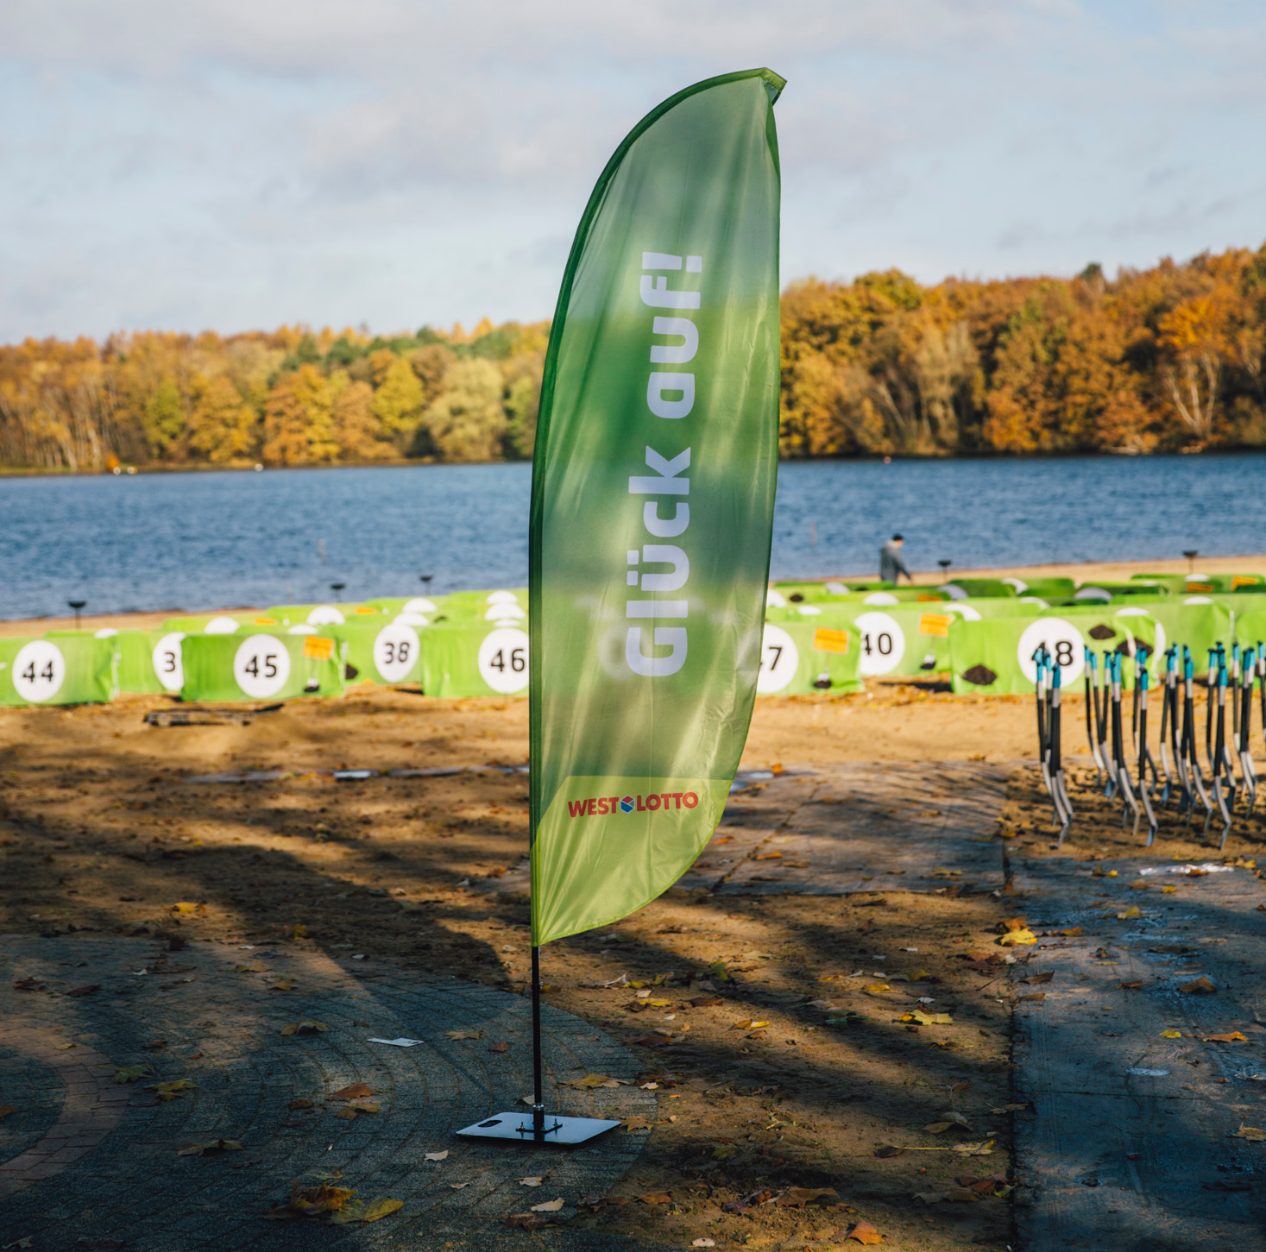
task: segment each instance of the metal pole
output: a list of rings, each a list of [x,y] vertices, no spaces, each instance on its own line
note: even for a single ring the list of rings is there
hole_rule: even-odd
[[[532,1028],[533,1098],[532,1116],[533,1137],[536,1142],[543,1142],[545,1134],[545,1117],[543,1097],[543,1074],[540,1006],[541,1002],[541,989],[539,947],[534,944],[531,949],[531,1006]]]

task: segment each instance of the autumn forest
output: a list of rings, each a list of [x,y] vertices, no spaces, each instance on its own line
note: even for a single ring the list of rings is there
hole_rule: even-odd
[[[807,279],[789,286],[782,296],[781,444],[784,456],[1124,453],[1266,446],[1266,249],[1265,245],[1109,275],[1093,263],[1075,278],[953,279],[928,287],[893,269],[840,284]],[[530,457],[548,324],[482,323],[471,331],[423,329],[388,339],[360,331],[295,327],[230,335],[148,331],[93,341],[30,340],[0,349],[0,466],[21,471],[93,471],[131,465],[146,467],[363,464],[421,459],[461,463]]]

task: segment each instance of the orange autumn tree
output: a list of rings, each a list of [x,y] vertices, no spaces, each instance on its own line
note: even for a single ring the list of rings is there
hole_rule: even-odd
[[[1266,251],[1266,245],[1107,274],[1095,264],[1073,278],[950,279],[927,286],[896,269],[864,274],[847,283],[805,279],[783,293],[780,447],[784,457],[1015,454],[1266,447]],[[113,335],[104,341],[35,339],[0,347],[0,466],[37,470],[97,470],[118,465],[354,464],[417,459],[464,461],[530,457],[548,324],[493,323],[485,317],[472,327],[372,335],[367,329],[293,326],[234,334],[146,331]]]

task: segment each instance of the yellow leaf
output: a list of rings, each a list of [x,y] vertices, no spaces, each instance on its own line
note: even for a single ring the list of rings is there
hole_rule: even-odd
[[[1182,1038],[1182,1032],[1174,1029],[1168,1029],[1160,1032],[1160,1037],[1170,1039],[1175,1039]]]
[[[1247,1043],[1249,1038],[1241,1032],[1237,1030],[1229,1032],[1209,1035],[1203,1037],[1205,1042],[1232,1043]]]
[[[1234,1133],[1234,1137],[1242,1138],[1251,1142],[1266,1142],[1266,1129],[1253,1127],[1241,1124],[1238,1130]]]
[[[1142,914],[1140,909],[1137,905],[1133,905],[1123,911],[1116,914],[1117,920],[1132,920],[1140,918]]]
[[[404,1200],[387,1197],[377,1197],[371,1200],[364,1202],[354,1200],[332,1215],[331,1220],[336,1224],[372,1223],[391,1215],[404,1207]]]
[[[859,1244],[868,1245],[878,1245],[882,1242],[883,1236],[872,1224],[863,1220],[859,1220],[850,1227],[845,1241],[853,1241]]]
[[[870,983],[863,986],[862,990],[866,993],[872,995],[881,995],[891,990],[890,984],[886,983]]]
[[[771,1024],[767,1021],[746,1019],[738,1022],[734,1023],[734,1028],[751,1031],[767,1028]]]
[[[187,901],[178,901],[171,906],[171,912],[179,916],[191,916],[205,913],[205,907],[202,903]]]
[[[630,1080],[623,1080],[599,1073],[590,1073],[578,1079],[567,1080],[559,1084],[574,1087],[579,1089],[616,1088],[626,1085],[632,1085]]]
[[[195,1083],[189,1077],[152,1085],[146,1089],[154,1090],[160,1102],[168,1102],[182,1097],[184,1093],[196,1087]]]
[[[1177,886],[1166,884],[1161,887],[1161,892],[1164,894],[1171,894],[1177,892]]]
[[[1035,934],[1026,925],[1016,929],[1009,930],[998,938],[998,945],[1005,946],[1035,945],[1037,941]]]
[[[563,1198],[559,1197],[553,1200],[541,1203],[530,1207],[532,1212],[558,1212],[563,1208],[564,1204]]]
[[[483,1038],[483,1032],[480,1030],[468,1030],[457,1029],[444,1032],[446,1037],[452,1040],[478,1040]]]

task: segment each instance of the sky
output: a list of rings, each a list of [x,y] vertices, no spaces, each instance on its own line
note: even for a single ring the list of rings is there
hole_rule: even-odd
[[[894,266],[921,279],[1076,273],[1092,260],[1114,270],[1266,241],[1266,6],[1258,0],[776,0],[645,0],[622,4],[590,0],[504,0],[2,0],[0,17],[0,341],[145,329],[236,331],[290,324],[366,327],[380,333],[551,315],[568,247],[591,186],[622,136],[657,102],[689,83],[723,72],[766,64],[789,80],[776,109],[783,173],[782,277],[840,279]]]

